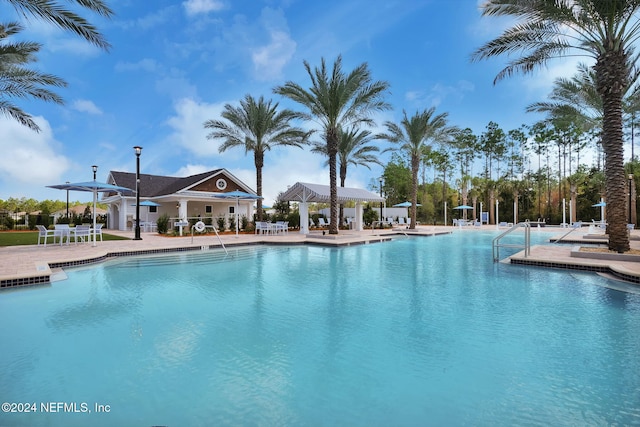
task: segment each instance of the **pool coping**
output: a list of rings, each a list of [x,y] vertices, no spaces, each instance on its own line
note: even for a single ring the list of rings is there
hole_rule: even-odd
[[[222,249],[221,240],[219,243],[200,245],[189,244],[184,246],[165,247],[130,250],[108,251],[97,256],[79,257],[58,261],[39,261],[35,263],[36,272],[14,275],[14,277],[0,278],[0,290],[28,286],[47,285],[52,282],[51,277],[60,269],[85,266],[104,262],[111,259],[122,257],[152,255],[168,253],[190,252]],[[272,240],[265,239],[239,242],[224,242],[226,248],[261,245],[278,246],[312,245],[316,246],[343,247],[375,243],[380,243],[390,241],[399,236],[417,236],[426,237],[438,235],[450,234],[451,231],[412,232],[408,230],[389,229],[382,234],[362,234],[357,236],[345,234],[341,235],[324,235],[312,234],[304,236],[302,240],[298,239]]]

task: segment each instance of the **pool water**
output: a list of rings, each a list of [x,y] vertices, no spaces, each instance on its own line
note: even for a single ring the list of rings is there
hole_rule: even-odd
[[[506,265],[492,262],[491,239],[496,233],[469,231],[440,237],[400,238],[390,242],[340,248],[316,247],[248,247],[231,250],[229,255],[216,251],[117,260],[98,266],[68,271],[68,279],[47,286],[0,292],[0,401],[37,404],[36,413],[0,413],[0,426],[182,426],[245,425],[288,426],[640,425],[640,296],[607,289],[608,280],[593,274]],[[68,407],[46,404],[59,412],[42,412],[42,402],[66,403]],[[540,241],[549,235],[532,233]]]

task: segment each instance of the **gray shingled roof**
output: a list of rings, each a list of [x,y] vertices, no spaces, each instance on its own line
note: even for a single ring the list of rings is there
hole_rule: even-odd
[[[214,170],[187,177],[173,177],[144,174],[140,174],[140,197],[155,197],[174,194],[179,191],[187,188],[220,172],[222,169]],[[110,173],[115,185],[135,189],[136,187],[136,173],[112,171]]]

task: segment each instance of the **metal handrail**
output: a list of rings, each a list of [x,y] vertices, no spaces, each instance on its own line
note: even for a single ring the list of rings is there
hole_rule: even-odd
[[[219,241],[219,242],[227,255],[228,255],[228,252],[223,242],[222,241],[216,228],[214,225],[205,225],[206,228],[213,228],[214,231]],[[191,243],[193,243],[193,234],[195,226],[194,224],[191,228]]]
[[[523,248],[525,258],[530,255],[530,248],[531,244],[530,239],[530,232],[531,226],[529,220],[515,224],[510,228],[493,239],[492,244],[492,249],[494,262],[498,262],[500,260],[499,253],[499,247]],[[523,227],[524,227],[524,245],[510,244],[500,244],[500,240],[507,235],[511,233],[517,229]]]
[[[581,223],[580,221],[580,226],[573,226],[573,224],[568,232],[567,232],[559,238],[554,241],[555,244],[559,243],[559,242],[573,232],[578,229],[581,229]]]

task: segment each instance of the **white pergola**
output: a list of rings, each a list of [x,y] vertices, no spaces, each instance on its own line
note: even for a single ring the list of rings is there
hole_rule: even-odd
[[[330,187],[325,185],[297,182],[281,195],[280,199],[284,201],[292,201],[299,202],[300,224],[300,234],[309,234],[309,224],[308,203],[330,203]],[[363,231],[363,202],[383,202],[385,199],[374,193],[364,189],[342,187],[338,187],[338,203],[342,203],[352,201],[356,202],[355,229],[359,231]]]

